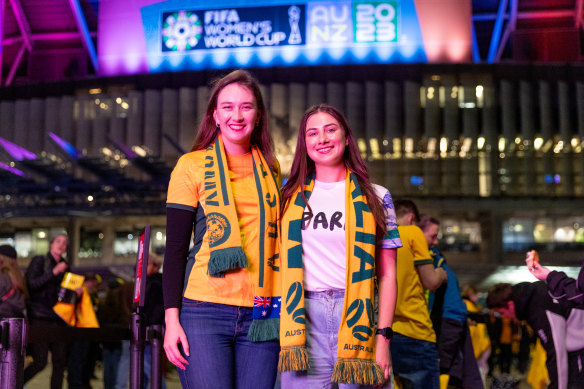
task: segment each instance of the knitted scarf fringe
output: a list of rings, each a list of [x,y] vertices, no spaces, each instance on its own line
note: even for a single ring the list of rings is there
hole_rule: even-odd
[[[262,320],[253,320],[250,326],[247,337],[250,341],[255,342],[260,342],[265,341],[276,340],[279,338],[280,320],[278,319],[266,319]]]
[[[304,344],[299,346],[287,346],[281,347],[281,352],[280,350],[278,369],[283,372],[286,371],[303,371],[308,370],[309,366],[308,361],[308,353]]]
[[[208,267],[208,274],[212,277],[217,277],[221,278],[225,276],[225,271],[238,268],[243,269],[248,267],[247,257],[241,247],[232,247],[223,249],[211,251]]]
[[[353,359],[339,358],[335,364],[331,380],[337,383],[372,385],[379,385],[383,384],[385,380],[383,371],[379,365],[373,360],[361,359]]]

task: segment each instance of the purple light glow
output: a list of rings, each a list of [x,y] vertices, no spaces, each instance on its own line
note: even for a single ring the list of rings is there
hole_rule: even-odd
[[[23,172],[20,170],[0,162],[0,168],[5,170],[18,176],[23,177],[25,176],[24,172]]]
[[[23,161],[21,160],[27,159],[32,160],[37,158],[36,154],[25,149],[3,138],[0,138],[0,144],[8,153],[11,157],[18,161]]]
[[[144,38],[144,30],[140,11],[142,7],[161,2],[160,0],[101,0],[99,6],[99,22],[100,28],[98,36],[99,70],[100,75],[111,75],[137,73],[147,73],[149,69],[147,60],[146,45]]]

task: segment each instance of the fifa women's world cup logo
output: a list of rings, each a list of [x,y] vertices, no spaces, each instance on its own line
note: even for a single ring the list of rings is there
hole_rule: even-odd
[[[176,51],[181,52],[191,50],[195,47],[201,38],[203,31],[202,23],[195,12],[182,10],[182,11],[166,13],[163,14],[162,37],[163,44],[162,51]]]

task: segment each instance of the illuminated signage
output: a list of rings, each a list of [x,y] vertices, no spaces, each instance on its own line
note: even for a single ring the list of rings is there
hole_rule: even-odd
[[[185,10],[163,13],[161,35],[163,52],[211,49],[293,45],[299,45],[304,44],[304,5],[292,5],[290,6],[236,8],[199,11],[193,10]]]
[[[353,13],[355,21],[354,26],[354,42],[359,43],[397,42],[397,27],[398,23],[397,16],[397,2],[355,2],[353,5]]]
[[[275,0],[257,0],[249,7],[250,2],[234,0],[199,1],[189,0],[133,0],[129,1],[101,0],[100,5],[98,53],[101,74],[115,74],[239,67],[397,63],[438,61],[445,62],[470,58],[470,0],[406,0],[372,1],[357,0],[288,2]],[[449,19],[432,17],[443,8],[448,9]],[[451,12],[452,7],[464,10],[461,18]],[[455,38],[448,38],[451,30],[456,32]],[[465,21],[457,28],[456,19]]]

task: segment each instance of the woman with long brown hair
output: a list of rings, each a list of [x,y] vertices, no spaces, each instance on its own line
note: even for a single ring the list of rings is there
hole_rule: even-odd
[[[167,237],[163,276],[166,329],[164,347],[169,360],[177,366],[182,386],[194,388],[273,388],[276,377],[278,353],[279,301],[274,283],[278,264],[278,221],[280,209],[280,184],[279,169],[268,130],[268,117],[258,83],[247,71],[237,70],[218,80],[212,89],[206,112],[196,136],[192,150],[180,158],[171,175],[167,199]],[[192,233],[194,237],[192,249],[188,252]]]
[[[283,389],[311,387],[330,388],[335,381],[344,388],[383,384],[390,376],[389,342],[392,335],[391,327],[396,298],[395,268],[396,248],[401,246],[391,196],[388,189],[372,184],[350,128],[342,113],[332,106],[322,104],[308,109],[301,120],[295,154],[289,179],[283,189],[282,240],[281,250],[282,302],[280,340],[281,348],[279,367],[282,372],[282,385]],[[378,295],[379,312],[375,314],[375,302]]]
[[[24,317],[26,300],[28,293],[25,280],[17,262],[17,252],[11,245],[2,245],[0,248],[0,318]]]

